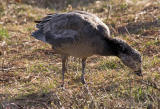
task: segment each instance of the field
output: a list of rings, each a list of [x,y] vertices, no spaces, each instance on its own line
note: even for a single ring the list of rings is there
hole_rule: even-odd
[[[42,3],[35,0],[14,0],[16,1],[8,0],[0,0],[0,109],[160,109],[160,4],[159,0],[100,0],[102,1],[90,0],[83,1],[77,0],[69,0],[63,1],[53,0],[54,2],[52,6],[50,0]],[[62,81],[61,66],[61,55],[55,54],[50,45],[46,44],[31,37],[31,33],[36,29],[34,21],[40,19],[50,13],[73,11],[73,10],[81,10],[90,12],[100,17],[104,23],[108,25],[111,31],[112,37],[116,37],[124,40],[141,53],[143,57],[143,78],[132,74],[130,69],[123,65],[119,58],[115,57],[109,57],[93,56],[88,58],[87,63],[85,76],[87,83],[86,85],[81,84],[80,80],[81,70],[81,60],[70,56],[68,63],[68,71],[65,75],[65,89],[60,87]]]

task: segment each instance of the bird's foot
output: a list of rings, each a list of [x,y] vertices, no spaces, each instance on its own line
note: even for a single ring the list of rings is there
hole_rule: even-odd
[[[63,90],[65,90],[65,84],[61,84],[59,88]]]
[[[62,82],[61,87],[64,87],[64,84]]]
[[[65,84],[63,80],[62,82],[61,82],[59,87],[61,88],[65,88]]]
[[[81,80],[82,84],[86,84],[85,80],[82,76]]]

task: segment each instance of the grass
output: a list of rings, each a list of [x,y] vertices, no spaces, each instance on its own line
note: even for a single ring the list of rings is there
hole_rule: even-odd
[[[70,0],[66,2],[71,5],[73,10],[83,10],[94,13],[102,19],[110,28],[113,37],[117,37],[122,39],[129,43],[133,47],[140,51],[143,57],[143,78],[138,77],[131,72],[117,57],[107,57],[93,56],[89,58],[88,57],[85,77],[88,85],[82,85],[80,81],[81,71],[81,65],[80,60],[72,57],[69,58],[68,71],[65,75],[65,89],[60,88],[62,75],[61,72],[61,56],[54,53],[49,45],[42,42],[38,41],[29,35],[35,30],[35,25],[34,20],[38,20],[49,13],[60,12],[66,12],[69,8],[60,6],[62,8],[56,9],[46,9],[34,4],[16,3],[15,5],[14,1],[7,5],[3,0],[3,8],[0,7],[0,10],[3,9],[3,16],[0,17],[0,22],[4,24],[0,26],[0,46],[0,58],[0,108],[18,108],[41,109],[45,108],[52,109],[58,108],[89,109],[115,109],[128,108],[132,109],[147,108],[160,109],[160,46],[159,20],[160,16],[159,9],[160,5],[158,1],[154,3],[151,2],[147,5],[141,1],[141,3],[136,0],[133,0],[133,4],[127,3],[123,0],[119,1],[118,0],[104,1],[88,1],[86,5],[81,0],[80,7],[78,4],[79,0],[73,2]],[[3,44],[5,40],[7,43]],[[60,2],[59,5],[63,5]],[[142,12],[146,11],[146,13]]]
[[[0,41],[5,40],[3,39],[8,39],[9,37],[8,31],[4,28],[0,27]]]

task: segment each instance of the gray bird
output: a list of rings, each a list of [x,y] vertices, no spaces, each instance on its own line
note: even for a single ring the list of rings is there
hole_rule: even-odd
[[[133,70],[135,74],[139,75],[137,76],[142,76],[141,69],[141,65],[142,61],[140,53],[134,49],[125,42],[119,39],[113,38],[110,36],[110,32],[108,26],[101,21],[98,17],[90,13],[89,13],[82,11],[74,11],[72,12],[56,14],[50,14],[45,17],[40,21],[36,21],[38,30],[37,30],[31,34],[31,35],[37,39],[50,44],[56,53],[61,54],[62,58],[62,86],[64,83],[64,73],[67,71],[66,64],[68,56],[72,56],[74,57],[81,58],[82,60],[82,71],[81,80],[83,84],[85,83],[85,79],[84,78],[86,62],[87,57],[94,55],[107,56],[116,56],[121,59],[124,64]]]

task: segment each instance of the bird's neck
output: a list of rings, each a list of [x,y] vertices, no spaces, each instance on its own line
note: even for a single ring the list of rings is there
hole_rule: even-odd
[[[103,56],[115,56],[119,57],[119,53],[121,52],[121,46],[122,40],[117,39],[113,38],[107,38],[106,37],[103,51],[102,55],[103,53]]]

